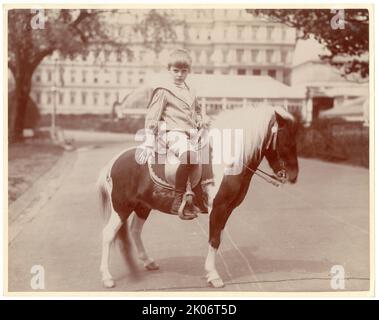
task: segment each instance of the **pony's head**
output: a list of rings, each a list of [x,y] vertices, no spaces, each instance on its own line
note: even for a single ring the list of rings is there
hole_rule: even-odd
[[[270,137],[264,155],[268,161],[269,164],[277,177],[284,182],[295,183],[297,179],[299,170],[296,145],[296,123],[293,116],[282,108],[275,108],[274,116],[273,118]]]

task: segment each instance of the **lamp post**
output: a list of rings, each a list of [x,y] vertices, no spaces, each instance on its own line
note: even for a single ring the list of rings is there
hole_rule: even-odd
[[[57,70],[57,59],[55,59],[54,62],[54,83],[51,89],[51,90],[53,94],[53,106],[51,120],[51,135],[54,141],[57,139],[56,128],[56,118],[57,98],[57,75],[58,77]]]

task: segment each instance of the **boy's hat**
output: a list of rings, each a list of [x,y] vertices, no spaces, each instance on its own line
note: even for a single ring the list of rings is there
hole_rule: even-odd
[[[168,69],[172,66],[179,68],[190,68],[192,64],[192,60],[190,55],[187,50],[181,49],[176,49],[169,54],[168,61]]]

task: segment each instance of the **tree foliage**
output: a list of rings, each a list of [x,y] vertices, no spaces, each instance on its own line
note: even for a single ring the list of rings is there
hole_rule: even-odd
[[[312,36],[328,49],[329,53],[321,56],[321,59],[340,69],[343,75],[358,75],[363,78],[367,78],[369,73],[368,53],[369,49],[369,13],[367,9],[347,9],[340,11],[333,12],[328,9],[249,9],[246,11],[256,16],[268,18],[272,21],[283,23],[298,30],[298,38],[302,39],[306,39]]]
[[[45,57],[57,51],[64,55],[74,56],[95,48],[112,48],[117,51],[128,51],[129,42],[125,41],[126,37],[116,37],[112,31],[113,26],[107,20],[114,14],[121,13],[117,10],[73,9],[48,9],[37,12],[27,9],[13,9],[8,11],[8,66],[14,76],[15,84],[15,115],[11,127],[10,141],[17,141],[22,140],[22,135],[26,110],[32,83],[32,74]],[[167,37],[173,38],[175,33],[166,17],[155,11],[151,11],[141,15],[139,20],[134,22],[136,31],[141,33],[145,39],[144,43],[157,51],[161,50],[161,42]],[[43,19],[42,28],[33,26],[33,21],[40,23]],[[124,10],[124,12],[126,17],[128,12]]]

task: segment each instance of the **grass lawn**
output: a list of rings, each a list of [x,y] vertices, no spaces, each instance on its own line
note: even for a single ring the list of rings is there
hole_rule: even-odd
[[[52,143],[27,141],[27,142],[20,144],[10,145],[8,152],[8,200],[10,204],[26,191],[34,182],[44,174],[51,169],[51,168],[57,161],[63,152],[63,148],[50,144]]]

